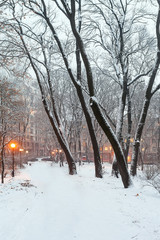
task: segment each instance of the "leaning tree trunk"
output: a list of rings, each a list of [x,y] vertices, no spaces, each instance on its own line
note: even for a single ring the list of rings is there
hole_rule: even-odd
[[[102,178],[103,177],[102,172],[102,166],[100,156],[99,148],[92,121],[89,111],[89,110],[86,104],[82,90],[82,88],[80,84],[77,84],[77,81],[72,81],[75,87],[77,91],[77,94],[78,96],[83,110],[86,120],[90,136],[93,149],[94,155],[95,172],[95,176],[98,178]],[[81,67],[80,50],[78,45],[78,41],[76,44],[76,52],[77,70],[77,80],[81,82]],[[80,31],[81,26],[81,22],[80,20],[79,27],[79,33]],[[71,77],[71,81],[72,80],[72,76],[69,77]],[[80,7],[81,9],[81,6]]]
[[[141,114],[137,129],[134,142],[133,147],[132,159],[131,164],[130,174],[133,176],[135,176],[137,171],[138,153],[139,155],[140,142],[143,130],[145,123],[148,110],[150,103],[150,98],[149,98],[145,100],[143,108]]]
[[[98,178],[102,178],[103,177],[102,172],[102,168],[100,156],[99,149],[95,133],[93,126],[92,120],[89,112],[86,105],[82,91],[81,87],[77,87],[79,86],[76,87],[78,96],[81,103],[82,108],[85,116],[89,132],[91,139],[94,155],[95,172],[95,176]]]
[[[160,85],[158,85],[156,89],[153,92],[152,90],[155,79],[159,68],[160,62],[160,0],[157,0],[158,6],[159,4],[159,9],[157,17],[156,26],[157,47],[157,55],[156,62],[151,74],[146,91],[145,98],[139,121],[138,124],[135,136],[134,146],[133,151],[133,155],[131,164],[131,168],[130,172],[132,176],[135,176],[136,174],[138,158],[138,154],[140,145],[140,142],[144,126],[151,99],[153,95],[160,87]]]
[[[80,84],[81,78],[81,62],[79,52],[79,50],[80,52],[78,43],[77,41],[76,47],[76,51],[77,69],[77,78],[78,82],[76,81],[74,76],[72,72],[67,59],[63,50],[63,48],[54,28],[50,21],[50,19],[45,16],[45,19],[50,29],[53,34],[55,41],[56,41],[62,56],[65,65],[69,75],[75,87],[81,104],[86,120],[88,128],[92,143],[94,154],[95,172],[95,176],[99,178],[102,178],[102,168],[100,156],[99,149],[95,133],[90,114],[89,113],[83,94],[82,89]]]
[[[64,136],[63,138],[62,133],[60,133],[58,128],[57,127],[55,123],[55,121],[51,115],[46,102],[44,98],[42,99],[44,107],[49,119],[55,133],[60,145],[63,150],[65,154],[69,169],[69,174],[72,175],[76,174],[77,173],[76,169],[76,165],[73,158],[68,146],[67,141],[66,143]]]
[[[91,106],[95,116],[98,122],[102,128],[109,140],[113,148],[115,155],[117,159],[118,168],[125,188],[127,188],[131,183],[131,182],[127,168],[125,161],[125,158],[121,147],[120,144],[117,139],[115,135],[107,122],[104,117],[97,102],[94,98],[91,98]]]
[[[152,88],[160,62],[160,53],[157,54],[157,59],[155,67],[150,78],[148,86],[146,92],[145,99],[141,113],[137,128],[135,136],[135,138],[133,146],[133,150],[131,166],[130,172],[132,176],[135,176],[137,171],[138,154],[140,146],[140,142],[142,134],[146,119],[151,99],[152,95],[153,96],[152,92]]]
[[[117,159],[118,165],[118,166],[124,187],[127,188],[131,183],[124,156],[122,149],[118,141],[118,140],[109,125],[109,124],[102,113],[94,93],[94,87],[92,71],[88,57],[85,50],[83,42],[81,37],[77,31],[75,21],[75,1],[71,0],[71,6],[72,14],[68,15],[73,33],[77,41],[81,54],[86,71],[88,86],[90,97],[90,104],[94,114],[98,122],[102,128],[109,140],[114,150]]]
[[[64,137],[62,132],[60,132],[58,127],[57,126],[56,122],[52,115],[51,116],[49,109],[48,111],[48,106],[46,101],[44,97],[42,97],[42,100],[44,107],[49,119],[55,133],[60,145],[63,150],[65,154],[69,169],[69,174],[72,175],[73,175],[77,173],[76,169],[76,165],[73,158],[68,146],[68,143],[66,142],[65,137]],[[42,96],[44,96],[42,86],[40,82],[38,82],[39,84],[39,86],[41,90]],[[54,110],[55,112],[55,109]]]
[[[19,26],[20,32],[18,30],[17,32],[19,35],[25,49],[27,55],[29,59],[31,65],[35,73],[37,80],[41,93],[42,97],[42,101],[46,112],[49,118],[51,124],[58,140],[60,144],[60,145],[63,150],[65,154],[66,158],[69,168],[69,174],[73,175],[77,173],[76,169],[76,165],[73,158],[68,146],[68,145],[63,134],[59,129],[57,123],[58,125],[59,118],[58,120],[58,115],[53,105],[54,105],[54,99],[52,99],[52,102],[53,112],[55,116],[55,118],[51,115],[47,102],[45,98],[45,94],[43,89],[38,71],[33,61],[30,53],[24,40],[23,35],[23,30],[20,24],[17,19],[17,22]],[[48,72],[47,73],[48,75]]]

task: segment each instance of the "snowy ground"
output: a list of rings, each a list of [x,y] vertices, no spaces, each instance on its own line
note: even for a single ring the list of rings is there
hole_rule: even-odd
[[[69,176],[67,166],[61,168],[55,164],[51,167],[51,163],[38,161],[32,164],[32,166],[28,166],[13,180],[9,180],[4,185],[0,185],[0,239],[3,240],[117,240],[160,240],[160,194],[150,187],[145,186],[137,179],[134,180],[134,186],[128,189],[124,189],[121,181],[110,176],[110,169],[109,165],[104,166],[106,173],[103,179],[94,179],[94,168],[92,164],[88,164],[81,167],[77,166],[78,170],[78,175],[74,176]]]

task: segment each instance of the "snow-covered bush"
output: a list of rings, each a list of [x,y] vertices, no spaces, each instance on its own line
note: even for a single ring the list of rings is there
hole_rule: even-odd
[[[158,166],[156,165],[146,165],[144,169],[144,175],[147,180],[150,180],[156,177],[159,171],[158,170]]]
[[[153,187],[160,193],[160,164],[156,164],[158,165],[151,165],[145,166],[144,173],[145,179],[146,179],[148,184]]]

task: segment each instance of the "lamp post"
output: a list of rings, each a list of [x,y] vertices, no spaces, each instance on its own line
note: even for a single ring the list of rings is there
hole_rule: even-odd
[[[22,166],[22,162],[21,153],[25,150],[22,148],[19,149],[20,155],[20,169]]]
[[[14,177],[15,173],[14,175],[15,169],[14,170],[15,165],[15,162],[14,153],[16,145],[15,143],[11,143],[11,146],[10,144],[12,151],[12,177]]]

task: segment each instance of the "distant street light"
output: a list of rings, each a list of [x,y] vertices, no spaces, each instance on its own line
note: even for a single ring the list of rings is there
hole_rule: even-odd
[[[28,162],[28,155],[29,151],[27,149],[25,152],[26,159]]]
[[[14,153],[16,145],[15,143],[11,143],[10,148],[11,146],[12,152],[12,176],[13,178],[15,176],[14,171],[15,173],[15,168],[14,170],[15,164]]]

